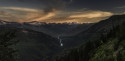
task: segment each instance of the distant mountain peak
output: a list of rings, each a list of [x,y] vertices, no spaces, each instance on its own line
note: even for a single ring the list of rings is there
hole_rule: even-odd
[[[38,25],[47,24],[45,22],[33,21],[31,22],[23,22],[26,23],[33,25]]]
[[[0,25],[4,25],[8,23],[7,21],[0,20]]]

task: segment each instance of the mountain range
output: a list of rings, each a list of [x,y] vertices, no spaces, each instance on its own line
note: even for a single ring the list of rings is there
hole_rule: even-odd
[[[54,37],[58,37],[58,35],[62,35],[62,33],[64,37],[65,36],[70,35],[68,36],[73,35],[74,35],[83,31],[88,28],[93,24],[95,23],[85,23],[81,24],[75,23],[48,23],[48,24],[44,22],[36,22],[38,21],[26,22],[21,23],[15,22],[9,22],[1,20],[0,21],[0,26],[1,24],[0,28],[20,28],[29,29],[35,31],[41,32],[45,33]]]
[[[72,59],[72,56],[76,57],[80,50],[81,54],[85,52],[81,52],[85,50],[86,51],[89,50],[89,47],[88,49],[86,48],[90,45],[90,49],[91,47],[91,43],[88,42],[88,40],[93,40],[91,41],[97,40],[101,40],[99,39],[103,36],[101,35],[106,35],[111,33],[111,29],[112,31],[114,29],[125,21],[125,15],[113,15],[115,16],[111,16],[109,19],[103,20],[97,23],[92,23],[74,24],[75,23],[71,24],[65,23],[61,24],[57,24],[53,23],[47,24],[43,22],[36,22],[38,21],[28,22],[21,23],[13,22],[9,22],[0,20],[0,30],[3,32],[15,30],[17,30],[18,31],[14,34],[16,35],[15,39],[20,41],[15,45],[13,45],[14,48],[18,50],[18,54],[20,58],[18,58],[22,61],[52,61],[52,59],[57,59],[55,58],[58,54],[59,58],[56,60],[59,61],[73,61]],[[75,61],[79,60],[80,61],[81,60],[83,60],[79,57],[84,57],[78,55],[78,57],[76,60],[74,57],[74,59]],[[63,53],[65,54],[59,55],[59,54],[64,51],[65,53],[65,49],[67,54]],[[61,43],[63,43],[63,46],[60,46],[60,40],[62,41]],[[76,56],[72,55],[70,56],[70,52],[72,54],[74,54],[75,52]],[[86,55],[88,54],[82,54],[86,56],[86,57],[83,58],[88,58]],[[63,58],[61,57],[66,58],[66,60],[60,59]],[[98,46],[98,42],[93,42],[96,43]],[[73,48],[75,47],[79,48],[77,49]],[[83,45],[80,47],[78,46]],[[95,47],[94,47],[94,48],[98,49]],[[87,47],[85,48],[82,47]],[[69,49],[72,48],[71,50]],[[67,58],[70,57],[71,57],[71,58]],[[92,49],[91,51],[93,51]],[[84,59],[86,60],[88,59]],[[92,45],[93,47],[93,44]],[[88,52],[89,54],[89,51]]]
[[[12,22],[2,21],[1,19],[0,24],[0,30],[4,32],[0,32],[2,33],[8,31],[12,31],[16,30],[15,35],[16,35],[15,40],[19,40],[19,42],[15,45],[13,47],[18,50],[17,56],[18,54],[19,56],[19,60],[24,61],[35,61],[33,60],[42,61],[49,60],[51,61],[52,57],[56,56],[59,52],[63,51],[63,49],[69,48],[73,45],[69,46],[67,46],[69,43],[66,45],[65,43],[64,46],[60,46],[60,41],[58,41],[62,39],[57,39],[57,38],[60,34],[65,33],[68,31],[71,31],[71,29],[75,29],[77,26],[85,26],[83,27],[90,25],[88,24],[70,24],[66,23],[62,24],[57,24],[53,23],[47,24],[46,23],[33,21],[34,22],[26,22],[22,23]],[[82,28],[78,28],[82,30]]]

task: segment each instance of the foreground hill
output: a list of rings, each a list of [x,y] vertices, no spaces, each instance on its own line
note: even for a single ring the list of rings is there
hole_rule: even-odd
[[[117,21],[116,25],[114,22],[114,26],[113,24],[111,28],[113,29],[110,30],[107,28],[108,29],[106,34],[104,33],[102,33],[100,38],[96,40],[92,40],[85,43],[79,47],[69,50],[63,53],[59,56],[57,57],[56,61],[125,61],[125,28],[124,28],[125,26],[124,15],[119,15],[121,16],[112,17],[115,18]],[[122,19],[122,23],[121,21]]]
[[[14,55],[16,55],[16,50],[12,47],[11,46],[16,44],[18,41],[14,39],[15,37],[15,32],[17,31],[13,30],[10,31],[9,29],[9,31],[7,30],[2,31],[4,30],[0,30],[0,61],[18,61],[17,58],[18,57]]]
[[[38,32],[30,30],[25,29],[13,28],[4,28],[6,29],[2,29],[0,30],[2,33],[8,31],[12,31],[16,30],[15,35],[16,37],[13,39],[18,40],[20,41],[11,47],[15,48],[17,50],[17,54],[20,61],[42,61],[50,59],[48,60],[52,59],[49,57],[51,57],[58,53],[62,48],[60,46],[58,39],[52,37],[41,32]]]

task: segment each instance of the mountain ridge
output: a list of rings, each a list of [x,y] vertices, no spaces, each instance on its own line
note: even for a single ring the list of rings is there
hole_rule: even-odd
[[[75,48],[73,48],[64,52],[60,55],[59,54],[55,60],[56,61],[124,61],[125,59],[124,60],[125,56],[125,32],[124,34],[125,28],[124,29],[125,25],[125,15],[121,15],[119,16],[123,16],[120,20],[122,21],[118,23],[119,24],[113,25],[112,29],[108,30],[110,29],[108,29],[106,34],[103,33],[98,39],[94,40],[89,40],[85,43],[82,44],[82,45]],[[117,18],[116,21],[120,21],[117,19],[120,17],[114,17]]]

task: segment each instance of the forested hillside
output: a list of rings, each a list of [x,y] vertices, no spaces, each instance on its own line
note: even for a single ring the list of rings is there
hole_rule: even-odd
[[[102,34],[100,38],[97,40],[91,40],[87,42],[81,46],[70,50],[66,52],[61,54],[61,55],[57,57],[56,61],[125,61],[125,27],[124,29],[125,25],[125,22],[121,22],[123,23],[116,26],[113,26],[111,31],[106,34]]]
[[[6,28],[6,30],[0,30],[0,61],[17,61],[17,57],[18,58],[16,54],[17,51],[15,51],[17,50],[10,46],[17,44],[16,43],[19,41],[14,39],[16,37],[15,34],[16,30],[12,29],[14,30],[9,30],[9,32]]]
[[[30,30],[18,28],[3,28],[5,29],[1,29],[0,32],[0,61],[17,61],[15,60],[22,61],[30,61],[28,60],[32,61],[36,60],[38,61],[51,60],[52,56],[53,56],[61,50],[61,47],[59,43],[58,39],[52,37],[41,32],[38,32]]]

